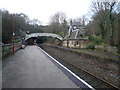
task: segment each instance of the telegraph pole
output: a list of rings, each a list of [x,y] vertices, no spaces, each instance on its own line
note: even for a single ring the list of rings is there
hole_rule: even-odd
[[[15,36],[14,29],[14,14],[12,14],[12,54],[14,54],[14,34]]]

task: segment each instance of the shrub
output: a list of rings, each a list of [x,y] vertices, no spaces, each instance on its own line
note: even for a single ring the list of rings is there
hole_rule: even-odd
[[[94,35],[87,37],[90,38],[88,39],[92,41],[97,45],[98,45],[103,42],[106,42],[104,40],[99,37],[98,37]]]
[[[87,49],[91,49],[94,50],[95,48],[95,43],[91,43],[87,48]]]
[[[86,48],[94,50],[95,49],[95,45],[104,45],[105,41],[99,37],[98,37],[94,35],[88,37],[90,41],[91,39],[92,43]]]

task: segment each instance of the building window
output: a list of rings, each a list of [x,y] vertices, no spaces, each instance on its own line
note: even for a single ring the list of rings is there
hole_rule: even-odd
[[[79,45],[78,41],[76,41],[76,45]]]

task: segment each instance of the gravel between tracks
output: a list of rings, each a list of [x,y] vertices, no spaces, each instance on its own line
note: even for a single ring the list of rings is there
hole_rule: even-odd
[[[60,49],[46,45],[42,45],[42,48],[47,50],[47,51],[51,52],[55,55],[62,58],[75,64],[81,68],[88,71],[89,72],[102,79],[103,79],[108,82],[118,87],[119,87],[119,83],[118,81],[120,78],[119,79],[119,74],[118,70],[119,70],[117,62],[116,64],[115,64],[108,62],[107,63],[102,60],[93,59],[91,58],[85,57],[81,55],[77,54],[76,53],[65,50]]]

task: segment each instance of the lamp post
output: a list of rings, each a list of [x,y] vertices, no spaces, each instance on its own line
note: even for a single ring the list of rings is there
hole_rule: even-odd
[[[27,34],[31,33],[29,32],[31,31],[27,31]]]
[[[14,34],[15,36],[14,29],[14,14],[12,14],[12,54],[14,54]]]

